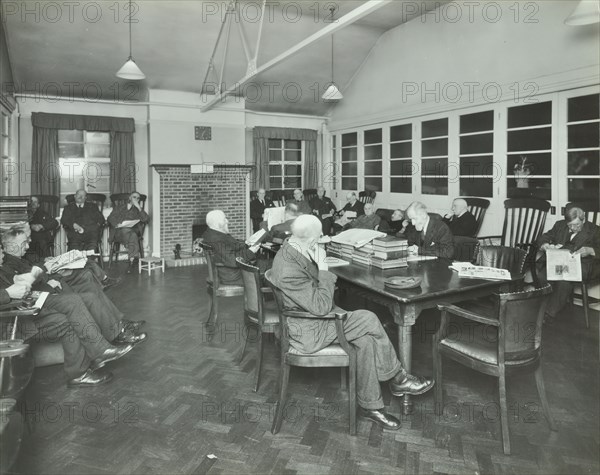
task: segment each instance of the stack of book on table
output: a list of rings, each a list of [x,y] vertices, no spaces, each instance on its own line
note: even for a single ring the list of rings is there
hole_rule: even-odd
[[[0,222],[4,228],[14,224],[28,221],[28,204],[27,197],[8,197],[4,196],[0,198]]]
[[[328,246],[328,252],[343,259],[352,260],[359,262],[361,258],[368,261],[368,257],[370,253],[368,246],[365,251],[362,251],[373,239],[386,236],[386,234],[378,231],[361,229],[349,229],[331,238],[331,242]],[[368,264],[370,262],[363,262]]]
[[[372,249],[372,255],[370,259],[371,266],[383,269],[388,269],[392,268],[405,267],[409,264],[407,263],[408,253],[408,243],[406,239],[400,238],[393,236],[387,236],[374,239],[371,245]]]

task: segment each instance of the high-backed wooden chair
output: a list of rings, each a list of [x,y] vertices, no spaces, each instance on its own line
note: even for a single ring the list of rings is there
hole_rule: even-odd
[[[374,191],[360,191],[359,194],[358,200],[364,204],[370,203],[372,204],[375,200],[377,193]]]
[[[495,294],[493,310],[488,313],[476,313],[454,305],[438,305],[438,309],[442,311],[440,327],[434,339],[433,350],[434,377],[437,383],[434,389],[435,410],[439,416],[443,409],[442,355],[470,369],[498,378],[500,417],[504,453],[509,455],[511,450],[509,437],[506,380],[507,373],[520,369],[534,371],[537,388],[544,413],[552,430],[557,430],[549,409],[541,367],[543,318],[547,302],[546,297],[552,292],[550,284],[545,287],[525,292]],[[449,314],[480,324],[468,332],[448,332]]]
[[[261,288],[261,281],[259,268],[246,263],[243,258],[237,258],[236,260],[242,272],[242,276],[245,290],[244,295],[244,312],[246,325],[254,326],[257,330],[257,361],[255,375],[254,392],[258,390],[262,368],[263,350],[263,334],[275,334],[279,325],[279,317],[277,307],[274,301],[265,302],[263,297],[264,293],[272,293],[270,288]],[[243,359],[246,349],[249,337],[249,332],[246,332],[246,336],[242,350],[240,354],[240,364]]]
[[[461,262],[475,262],[479,251],[480,243],[476,238],[463,236],[453,236],[454,250],[454,255],[453,260]]]
[[[106,200],[106,195],[98,193],[87,193],[86,202],[90,202],[95,204],[98,208],[102,214],[104,207]],[[98,251],[100,256],[98,260],[99,265],[102,267],[104,266],[103,261],[104,252],[103,247],[103,237],[104,227],[99,229],[97,245]],[[70,194],[65,197],[68,205],[75,202],[75,194]]]
[[[346,313],[333,313],[323,316],[315,316],[307,312],[287,310],[283,305],[283,292],[271,281],[271,272],[269,269],[264,276],[273,291],[278,309],[281,334],[281,365],[279,381],[279,397],[276,412],[271,431],[274,435],[280,430],[286,401],[290,370],[290,366],[313,367],[349,367],[348,389],[349,397],[349,426],[351,435],[356,435],[356,352],[347,341],[344,332],[343,323],[346,318]],[[312,320],[319,319],[330,319],[335,320],[336,333],[339,344],[332,344],[316,353],[304,354],[291,347],[288,323],[289,318],[299,319],[308,318]]]
[[[499,244],[503,246],[521,248],[527,252],[527,260],[529,264],[533,278],[537,283],[537,273],[535,267],[535,260],[537,249],[536,243],[543,232],[548,212],[551,204],[544,200],[535,198],[519,198],[517,199],[508,199],[504,201],[505,213],[502,234],[498,236],[492,236],[478,237],[486,244],[495,244],[491,241],[499,238]]]
[[[468,210],[475,218],[477,224],[475,232],[472,237],[477,237],[482,226],[485,215],[488,208],[489,208],[490,202],[489,200],[481,198],[467,197],[463,197],[467,204]]]
[[[207,261],[208,267],[207,290],[210,302],[210,308],[209,315],[205,323],[208,329],[211,330],[218,320],[219,297],[232,297],[244,295],[244,287],[239,285],[224,285],[220,283],[218,272],[218,268],[224,265],[215,262],[214,251],[211,245],[200,243]]]
[[[110,199],[113,208],[127,203],[130,195],[130,193],[120,193],[118,194],[111,194]],[[109,244],[110,248],[109,263],[109,268],[112,264],[113,258],[118,261],[120,250],[120,243],[114,241]],[[143,247],[143,236],[145,228],[145,223],[138,223],[137,227],[138,241],[140,252],[140,258],[144,258]],[[143,211],[145,208],[145,204],[148,196],[140,193],[140,198],[139,203]]]
[[[309,204],[312,199],[317,197],[317,190],[315,189],[307,189],[303,191],[304,198]]]
[[[40,207],[53,218],[55,219],[59,216],[60,212],[60,197],[53,195],[34,195],[39,199]],[[51,242],[48,243],[48,246],[51,256],[55,256],[55,239],[59,229],[58,227],[55,229],[50,231],[51,235]]]

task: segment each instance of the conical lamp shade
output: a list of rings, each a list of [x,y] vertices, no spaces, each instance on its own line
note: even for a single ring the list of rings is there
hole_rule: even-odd
[[[141,80],[145,79],[145,75],[130,56],[127,61],[116,74],[116,76],[123,79],[134,80]]]
[[[572,26],[586,25],[600,22],[600,2],[597,0],[581,0],[570,16],[565,20],[565,24]]]
[[[322,97],[322,99],[332,101],[339,100],[343,99],[343,96],[337,87],[334,83],[331,83],[325,92]]]

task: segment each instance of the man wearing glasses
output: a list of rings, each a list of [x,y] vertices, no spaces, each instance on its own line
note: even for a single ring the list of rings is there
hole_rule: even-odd
[[[117,242],[126,246],[128,252],[129,262],[127,273],[131,273],[135,266],[140,256],[139,237],[143,231],[144,224],[148,222],[149,218],[148,214],[142,209],[140,202],[141,195],[135,191],[130,194],[128,203],[116,206],[108,217],[108,221],[111,226],[109,236],[109,242]]]
[[[538,261],[538,277],[543,284],[547,281],[545,252],[549,249],[568,249],[571,253],[581,255],[582,275],[584,279],[600,278],[600,227],[585,220],[585,212],[579,207],[572,205],[566,205],[564,220],[557,221],[552,229],[542,235],[537,244],[540,251],[545,254]],[[553,292],[549,299],[544,322],[551,324],[558,313],[568,302],[575,283],[567,281],[552,282]]]

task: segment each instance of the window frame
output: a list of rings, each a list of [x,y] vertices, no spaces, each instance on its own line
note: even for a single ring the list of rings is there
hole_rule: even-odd
[[[281,191],[299,188],[296,186],[290,187],[286,187],[286,177],[299,177],[301,185],[299,189],[304,189],[304,177],[305,155],[305,144],[303,140],[281,139],[273,138],[269,140],[268,150],[269,160],[269,189],[273,190]],[[272,184],[273,175],[271,172],[271,166],[281,166],[281,175],[275,175],[281,178],[280,183],[281,187],[273,187]],[[300,151],[300,161],[285,161],[285,151],[296,152]],[[286,175],[286,166],[300,166],[300,175]],[[281,151],[281,160],[271,161],[271,151]],[[286,148],[286,142],[300,142],[300,149],[294,148]],[[271,142],[276,140],[280,141],[281,148],[275,148],[271,146]]]

